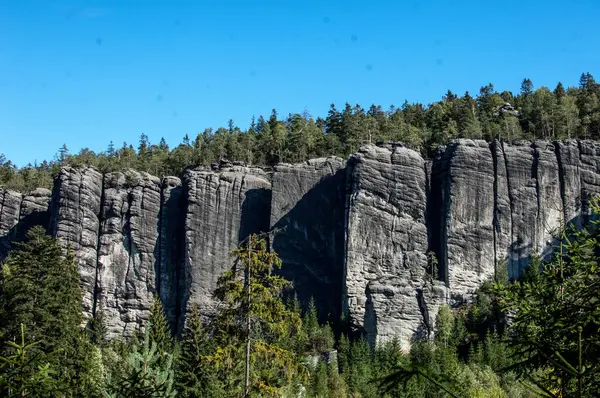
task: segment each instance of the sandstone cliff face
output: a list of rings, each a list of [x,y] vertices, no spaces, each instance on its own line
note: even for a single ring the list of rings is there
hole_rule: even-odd
[[[183,226],[185,213],[185,206],[181,179],[174,177],[165,177],[162,181],[161,210],[160,221],[160,261],[159,265],[160,275],[158,279],[158,289],[165,311],[168,320],[172,330],[176,331],[180,311],[179,307],[180,297],[179,289],[182,266],[183,240],[184,234]]]
[[[431,336],[438,308],[443,303],[453,304],[466,300],[481,283],[494,277],[505,262],[511,278],[518,278],[534,254],[549,255],[555,229],[567,221],[580,227],[590,216],[589,198],[600,193],[600,143],[589,141],[489,143],[476,140],[458,140],[439,150],[432,160],[424,160],[419,153],[398,144],[366,145],[347,161],[337,158],[314,159],[300,164],[279,164],[271,174],[260,169],[228,164],[210,169],[187,170],[182,177],[159,178],[133,171],[102,175],[92,168],[64,168],[56,178],[53,192],[39,189],[25,195],[0,188],[0,262],[13,241],[21,239],[32,225],[48,225],[65,250],[70,247],[78,261],[84,295],[83,308],[86,317],[103,310],[111,337],[126,336],[145,324],[154,296],[161,299],[173,331],[182,327],[187,307],[196,303],[207,318],[219,307],[212,296],[218,278],[233,262],[230,252],[251,233],[272,230],[270,244],[283,260],[282,274],[294,283],[295,290],[304,305],[313,296],[324,318],[330,313],[334,322],[344,313],[355,331],[364,332],[372,344],[398,336],[405,347],[415,338]]]
[[[43,188],[38,188],[23,197],[20,210],[18,230],[18,239],[24,239],[30,228],[37,225],[47,227],[49,222],[49,209],[52,193],[50,190]]]
[[[72,250],[79,265],[79,270],[83,291],[83,310],[86,317],[91,317],[93,312],[95,291],[99,221],[100,208],[102,191],[102,176],[99,172],[92,168],[81,169],[65,167],[55,179],[51,208],[50,232],[57,237],[63,248]]]
[[[271,197],[270,182],[266,174],[260,169],[233,166],[218,171],[200,170],[189,170],[185,172],[182,179],[186,205],[186,211],[184,225],[184,262],[183,266],[180,309],[184,312],[191,304],[197,304],[202,314],[208,316],[214,314],[217,308],[212,296],[218,279],[226,269],[232,265],[231,251],[251,233],[268,230]]]
[[[281,257],[283,264],[281,274],[293,283],[298,299],[306,306],[312,297],[323,318],[330,314],[332,319],[339,320],[341,313],[345,228],[344,212],[345,208],[346,162],[339,158],[331,157],[310,160],[299,164],[279,164],[274,168],[270,220],[271,228],[276,231],[271,240],[271,247]]]
[[[22,195],[17,192],[0,188],[0,261],[2,261],[6,255],[10,247],[10,241],[16,236],[16,226],[19,220],[20,207],[22,199]]]
[[[157,271],[159,252],[158,242],[161,201],[161,186],[159,178],[129,170],[127,173],[110,173],[104,176],[104,192],[102,200],[101,219],[99,238],[96,289],[96,307],[104,312],[109,337],[123,336],[128,337],[147,320],[154,296],[157,291]]]
[[[445,228],[440,231],[444,236],[440,241],[444,246],[440,258],[443,271],[443,278],[451,289],[453,295],[460,296],[473,291],[485,280],[490,280],[494,274],[495,255],[494,248],[494,160],[488,142],[475,140],[461,140],[448,146],[439,161],[444,162],[441,178],[442,194],[442,208],[446,211],[442,216],[441,225]]]
[[[426,289],[428,260],[426,254],[428,247],[428,237],[426,225],[426,187],[425,162],[418,153],[399,145],[387,145],[382,147],[372,146],[364,147],[349,160],[350,185],[347,230],[347,250],[345,284],[345,299],[350,322],[355,327],[365,331],[369,340],[374,343],[397,336],[406,345],[413,338],[428,334],[429,318],[426,299],[435,300],[442,292]],[[424,290],[429,290],[435,294],[424,294]]]

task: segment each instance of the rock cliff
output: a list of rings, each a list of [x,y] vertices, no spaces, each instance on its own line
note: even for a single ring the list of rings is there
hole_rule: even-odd
[[[212,297],[218,279],[232,264],[231,251],[251,233],[256,233],[268,230],[268,225],[271,197],[271,184],[266,173],[260,169],[237,166],[223,168],[217,171],[209,170],[189,170],[183,174],[183,191],[186,206],[184,225],[183,266],[181,280],[180,308],[184,312],[191,304],[196,304],[203,315],[209,316],[215,313],[217,304]]]
[[[345,197],[346,163],[343,159],[332,157],[328,158],[313,159],[301,164],[281,164],[276,166],[273,175],[270,219],[271,227],[275,232],[271,240],[272,248],[282,258],[283,266],[281,272],[284,277],[293,282],[298,299],[306,306],[312,297],[320,311],[321,318],[325,318],[329,315],[336,321],[340,319],[342,302],[345,226]]]
[[[53,191],[40,189],[24,194],[0,188],[0,261],[15,240],[21,240],[32,225],[43,225],[58,238],[65,250],[74,250],[84,291],[83,310],[87,318],[104,312],[110,337],[127,336],[145,324],[153,298],[160,297],[173,330],[181,329],[187,307],[196,304],[208,319],[219,308],[212,296],[218,278],[232,263],[230,252],[251,233],[270,231],[270,246],[283,260],[282,274],[293,282],[296,295],[305,306],[312,296],[323,316],[335,322],[344,316],[353,330],[364,333],[373,344],[397,336],[407,346],[413,339],[431,336],[439,304],[463,302],[481,284],[506,267],[511,278],[518,278],[535,252],[543,257],[551,253],[554,231],[566,221],[581,226],[590,216],[589,200],[600,191],[600,143],[589,141],[524,141],[509,143],[459,140],[439,149],[432,159],[424,159],[421,154],[400,144],[366,145],[346,161],[335,157],[310,160],[299,164],[278,164],[272,171],[224,162],[211,168],[189,169],[180,177],[158,178],[139,171],[102,174],[92,168],[64,167],[56,178]]]

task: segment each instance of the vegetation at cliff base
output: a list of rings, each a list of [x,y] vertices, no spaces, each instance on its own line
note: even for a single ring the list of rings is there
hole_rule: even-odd
[[[465,92],[462,96],[449,91],[443,95],[441,100],[430,104],[404,102],[400,107],[391,106],[386,109],[378,105],[364,106],[346,103],[340,109],[332,104],[326,116],[314,117],[307,112],[280,115],[274,108],[269,116],[253,118],[246,129],[239,127],[231,119],[226,127],[208,128],[197,134],[186,134],[180,144],[171,149],[163,138],[153,144],[145,133],[141,135],[138,143],[110,143],[106,150],[97,153],[85,147],[76,153],[70,153],[67,145],[62,145],[53,160],[41,161],[19,168],[0,154],[0,186],[27,192],[38,187],[51,187],[53,177],[62,165],[93,166],[104,172],[119,171],[132,168],[158,176],[179,175],[187,166],[206,165],[226,159],[257,165],[268,166],[281,162],[300,162],[310,158],[334,155],[345,157],[354,152],[363,144],[384,141],[400,141],[427,154],[454,138],[472,138],[488,140],[544,139],[549,140],[574,138],[583,139],[600,139],[600,86],[588,72],[581,74],[578,87],[565,87],[559,82],[554,88],[544,87],[535,88],[531,79],[524,79],[519,93],[499,90],[491,83],[481,87],[478,93]]]
[[[320,324],[314,301],[304,310],[290,292],[291,284],[273,272],[282,264],[276,253],[269,251],[264,236],[251,235],[232,253],[232,266],[218,281],[215,297],[221,304],[216,315],[209,319],[193,304],[189,306],[183,331],[179,336],[172,336],[160,299],[154,300],[146,326],[131,339],[107,339],[101,307],[84,327],[77,267],[70,252],[64,254],[57,241],[38,226],[29,231],[27,241],[16,245],[2,265],[0,281],[0,397],[304,397],[309,398],[340,397],[594,397],[600,395],[600,314],[599,223],[594,219],[582,230],[564,229],[555,256],[545,263],[534,257],[522,280],[511,282],[499,275],[496,281],[485,283],[474,295],[472,301],[452,307],[443,304],[438,311],[432,340],[414,341],[407,352],[396,338],[371,347],[362,336],[348,335],[346,329],[333,330],[329,324]],[[595,215],[600,215],[598,200],[590,204]]]

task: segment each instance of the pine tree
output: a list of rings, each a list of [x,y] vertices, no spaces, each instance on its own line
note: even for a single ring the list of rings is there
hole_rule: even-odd
[[[50,367],[50,363],[46,362],[46,356],[33,348],[41,343],[41,341],[26,343],[25,330],[23,323],[21,329],[20,343],[16,343],[12,341],[8,341],[5,351],[7,353],[5,357],[0,356],[0,395],[4,397],[49,396],[56,392],[56,382],[53,377],[53,373]]]
[[[328,381],[328,377],[327,366],[323,360],[319,360],[311,378],[311,397],[318,398],[325,398],[329,397]]]
[[[148,325],[150,342],[156,343],[159,352],[167,352],[171,350],[172,346],[172,339],[171,332],[164,310],[162,303],[159,297],[155,297],[149,314]]]
[[[237,379],[237,384],[246,383],[243,393],[246,397],[252,392],[267,395],[277,394],[283,386],[289,385],[294,378],[302,377],[303,370],[293,348],[285,348],[281,343],[282,337],[297,333],[301,330],[302,324],[299,316],[286,307],[282,299],[282,292],[291,283],[272,272],[281,266],[281,261],[275,253],[269,252],[266,241],[255,235],[250,235],[233,254],[236,260],[234,266],[218,280],[215,297],[222,302],[223,310],[219,312],[213,324],[216,330],[215,339],[218,346],[214,354],[207,357],[208,361],[222,374]]]
[[[217,378],[215,373],[206,358],[215,348],[211,342],[211,338],[203,326],[200,311],[194,304],[187,315],[184,329],[181,338],[181,352],[175,370],[175,376],[177,389],[183,397],[220,397],[226,395],[221,383]]]
[[[79,284],[79,273],[71,252],[64,256],[57,240],[47,235],[42,227],[37,226],[28,231],[26,243],[17,243],[3,265],[0,280],[0,314],[3,320],[0,326],[0,340],[3,344],[8,341],[18,341],[21,336],[21,324],[23,324],[29,338],[41,342],[32,348],[32,354],[46,355],[51,367],[55,370],[59,388],[83,394],[86,387],[80,381],[86,371],[89,342],[82,327],[83,319],[81,308],[82,293]]]
[[[167,361],[163,361],[163,356],[159,353],[156,342],[150,342],[150,334],[148,328],[144,335],[144,341],[142,346],[135,345],[132,351],[126,356],[123,370],[117,373],[109,375],[108,379],[106,395],[111,398],[128,398],[133,397],[146,398],[163,397],[165,398],[177,396],[177,391],[173,388],[174,382],[174,373],[172,369],[172,356],[168,355]]]

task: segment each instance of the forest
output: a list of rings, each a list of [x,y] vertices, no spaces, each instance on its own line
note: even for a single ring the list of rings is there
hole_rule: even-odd
[[[361,334],[350,333],[342,318],[334,330],[332,322],[319,323],[318,310],[312,301],[304,310],[296,300],[290,283],[276,272],[283,263],[260,236],[252,235],[232,252],[231,268],[220,277],[213,297],[222,302],[216,315],[206,320],[192,304],[182,333],[176,336],[170,331],[160,299],[155,299],[146,326],[130,340],[117,339],[107,340],[101,307],[93,319],[83,319],[77,266],[71,251],[64,255],[58,242],[41,227],[32,227],[25,242],[17,243],[1,266],[0,282],[0,395],[10,397],[359,397],[594,397],[600,394],[600,320],[599,223],[593,222],[581,229],[566,227],[558,234],[559,245],[548,262],[534,256],[520,281],[509,281],[506,269],[500,266],[495,279],[482,285],[469,302],[454,306],[442,305],[437,314],[433,338],[413,342],[409,351],[403,350],[395,339],[371,347]],[[590,203],[595,216],[600,216],[600,204],[597,198]]]
[[[21,191],[28,191],[38,187],[51,187],[53,177],[62,165],[91,165],[103,172],[118,171],[131,168],[158,176],[179,175],[185,168],[227,160],[262,166],[271,166],[279,162],[296,163],[312,158],[335,155],[345,158],[364,144],[386,141],[397,141],[419,150],[425,155],[431,155],[439,146],[457,138],[469,138],[508,141],[522,139],[600,139],[600,86],[590,73],[582,73],[577,87],[565,87],[560,83],[553,89],[546,87],[535,88],[530,79],[524,79],[518,94],[506,90],[498,92],[492,83],[482,86],[475,97],[468,92],[461,96],[449,91],[438,101],[427,105],[405,101],[400,107],[390,106],[388,110],[374,104],[367,108],[346,103],[341,110],[332,104],[326,116],[314,118],[307,112],[290,114],[283,118],[274,108],[268,117],[261,116],[252,119],[248,128],[244,131],[230,119],[226,127],[208,128],[195,136],[186,134],[179,146],[170,149],[163,137],[158,143],[152,143],[146,133],[141,135],[138,143],[109,143],[107,149],[97,153],[87,148],[71,154],[66,144],[59,148],[55,158],[18,167],[0,153],[0,186]]]

